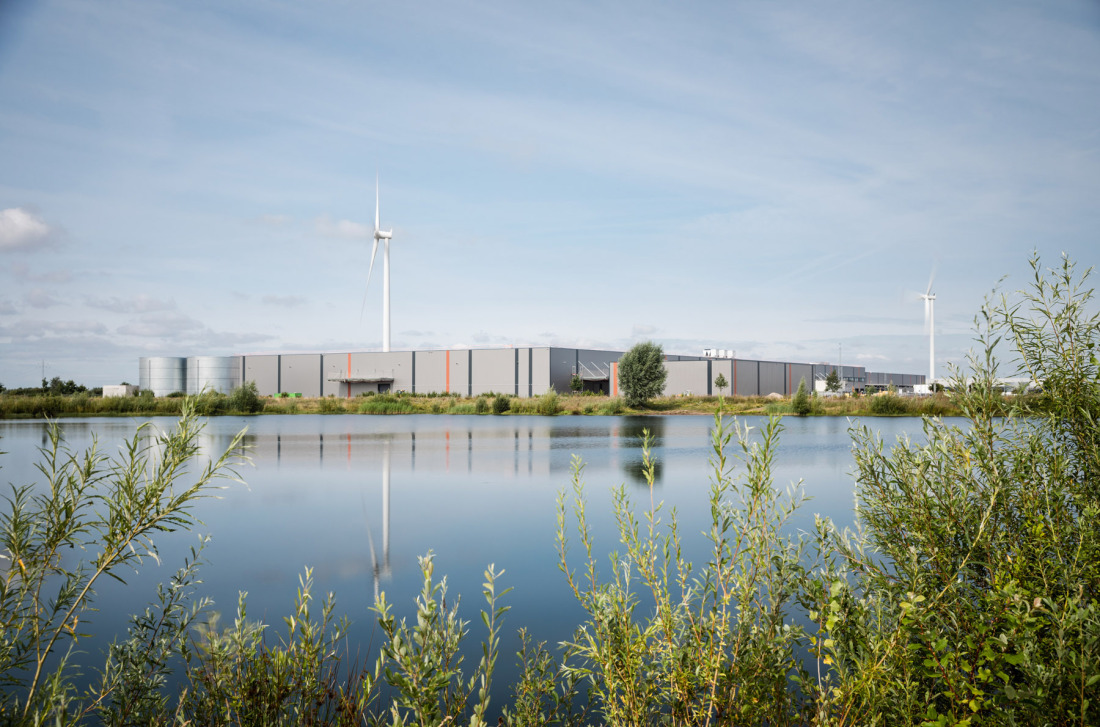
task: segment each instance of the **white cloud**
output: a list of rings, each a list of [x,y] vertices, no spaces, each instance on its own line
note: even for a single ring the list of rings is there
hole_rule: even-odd
[[[373,234],[373,228],[363,224],[345,220],[333,221],[325,214],[315,220],[315,230],[320,234],[331,237],[350,239],[371,239]]]
[[[26,249],[45,246],[51,242],[54,231],[47,223],[29,211],[18,207],[0,210],[0,251]]]
[[[14,304],[10,300],[4,299],[0,301],[0,314],[14,314],[18,312]]]

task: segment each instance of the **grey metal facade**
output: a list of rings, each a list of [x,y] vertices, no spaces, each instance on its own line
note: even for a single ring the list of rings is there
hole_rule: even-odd
[[[496,393],[525,397],[538,396],[551,389],[568,393],[573,375],[580,376],[586,390],[609,394],[617,391],[617,362],[624,352],[556,347],[524,347],[518,348],[380,352],[348,352],[256,354],[222,357],[152,357],[139,359],[139,382],[159,396],[182,390],[194,395],[207,388],[227,393],[245,381],[254,381],[260,394],[298,393],[306,397],[331,396],[350,398],[370,392],[405,391],[419,394],[448,392],[468,396]],[[742,396],[791,395],[803,378],[811,389],[815,380],[826,378],[834,365],[672,355],[666,357],[667,378],[664,395],[716,395],[714,381],[721,372],[728,383],[723,393]],[[868,372],[861,366],[844,366],[839,369],[845,381],[858,391],[866,385],[908,387],[925,382],[923,375]]]
[[[139,386],[141,390],[151,390],[155,396],[161,397],[178,392],[186,392],[187,386],[187,359],[180,357],[145,357],[139,359]]]
[[[223,393],[229,393],[242,384],[242,358],[238,356],[197,356],[186,358],[186,394],[191,395],[200,394],[204,391],[211,390]]]

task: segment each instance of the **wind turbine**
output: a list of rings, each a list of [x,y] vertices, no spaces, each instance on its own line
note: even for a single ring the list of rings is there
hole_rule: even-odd
[[[928,385],[933,388],[935,380],[935,342],[934,319],[934,304],[936,296],[932,291],[932,286],[934,278],[934,271],[931,276],[925,293],[918,296],[925,301],[925,327],[929,334],[929,372]]]
[[[376,212],[373,233],[373,242],[371,260],[368,272],[367,285],[368,289],[378,247],[380,241],[384,241],[383,292],[383,352],[390,352],[390,241],[392,237],[392,229],[387,231],[380,229],[379,194],[378,179],[376,175]],[[365,310],[367,291],[365,287],[363,306]]]

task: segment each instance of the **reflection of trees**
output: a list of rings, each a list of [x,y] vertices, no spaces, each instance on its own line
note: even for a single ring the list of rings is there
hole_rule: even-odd
[[[663,477],[663,464],[657,454],[663,446],[666,423],[662,417],[627,416],[622,417],[618,433],[618,446],[622,449],[631,451],[624,456],[621,467],[623,471],[632,483],[642,486],[648,486],[644,468],[644,458],[642,450],[648,433],[653,468],[654,484],[660,484]]]

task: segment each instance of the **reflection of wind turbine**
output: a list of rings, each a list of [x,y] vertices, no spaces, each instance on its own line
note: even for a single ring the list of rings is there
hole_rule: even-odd
[[[369,289],[369,283],[378,248],[379,241],[384,241],[383,278],[383,352],[390,352],[390,241],[392,237],[392,230],[380,230],[379,195],[378,180],[376,176],[376,212],[373,233],[373,242],[371,260],[368,272],[367,285]],[[366,298],[366,290],[365,288],[363,306],[365,310]]]
[[[384,443],[382,466],[382,518],[383,526],[382,535],[383,563],[379,564],[369,523],[367,527],[372,566],[374,593],[375,602],[379,596],[379,582],[382,577],[389,579],[392,574],[390,563],[390,536],[389,532],[390,510],[390,475],[391,469],[390,446],[390,440],[386,439]]]
[[[929,374],[928,383],[930,387],[934,385],[935,379],[935,342],[934,319],[934,303],[936,296],[932,291],[932,286],[934,278],[934,273],[930,277],[926,292],[919,295],[925,302],[925,327],[929,334]]]

